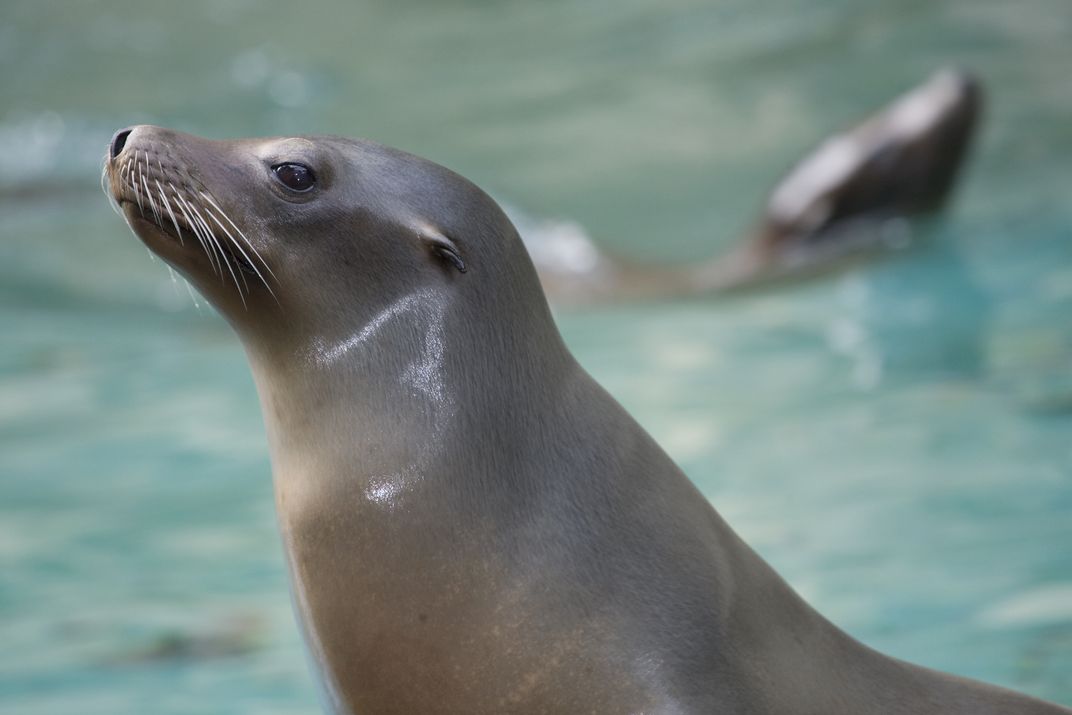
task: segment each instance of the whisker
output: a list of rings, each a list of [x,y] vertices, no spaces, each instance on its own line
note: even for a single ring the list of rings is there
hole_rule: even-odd
[[[198,313],[201,313],[201,305],[197,297],[188,280],[183,277],[183,283],[185,284],[188,294],[189,294]]]
[[[206,207],[202,207],[206,216],[210,218],[223,230],[225,235],[239,252],[245,260],[253,269],[256,273],[256,268],[249,262],[249,258],[228,231],[219,221],[213,213]],[[249,292],[249,287],[244,272],[240,270],[239,275],[247,292]],[[260,276],[258,271],[258,278]]]
[[[187,203],[178,192],[174,185],[169,182],[169,184],[175,193],[176,204],[186,220],[188,225],[201,245],[203,250],[208,257],[214,273],[218,272],[214,256],[210,251],[198,225],[186,208]]]
[[[275,295],[267,281],[257,268],[254,262],[230,232],[211,211],[206,208],[205,212],[221,229],[237,250],[245,260],[261,282],[274,299]]]
[[[195,295],[188,282],[184,277],[179,276],[173,268],[165,262],[172,284],[175,295],[181,299],[181,294],[179,286],[179,278],[181,277],[187,293],[194,307],[200,312],[200,308]]]
[[[108,160],[106,156],[105,161],[102,167],[101,178],[101,187],[113,211],[118,215],[122,215],[121,209],[118,203],[112,194],[111,189],[111,181],[108,172]]]
[[[174,228],[175,228],[180,245],[184,245],[182,234],[175,215],[171,208],[170,203],[159,181],[154,179],[160,199],[172,221]]]
[[[220,257],[232,277],[241,299],[244,307],[246,307],[245,298],[237,277],[231,263],[230,257],[223,249],[211,228],[201,215],[196,206],[190,205],[197,219],[206,231],[211,241],[219,252]]]
[[[172,285],[174,291],[177,296],[180,296],[179,292],[178,283],[175,271],[170,265],[165,263]]]
[[[245,295],[248,290],[244,275],[240,270],[236,271],[232,263],[234,259],[232,255],[223,249],[213,230],[204,219],[198,213],[198,219],[209,233],[211,239],[214,243],[224,264],[234,283],[244,307],[248,309],[245,300]],[[239,275],[243,275],[239,283]],[[242,289],[245,284],[246,290]]]
[[[106,155],[101,170],[100,185],[114,211],[121,216],[133,234],[138,235],[112,188],[114,180],[127,185],[121,193],[126,201],[128,187],[143,218],[152,219],[161,227],[169,221],[181,246],[185,244],[182,226],[178,220],[180,215],[208,260],[214,273],[225,283],[229,275],[245,309],[250,309],[245,296],[250,295],[253,282],[246,274],[251,273],[275,300],[279,302],[271,284],[276,275],[253,243],[208,191],[185,185],[181,190],[172,182],[159,157],[155,157],[159,172],[155,177],[150,170],[151,155],[148,151],[134,149],[120,166]],[[184,283],[195,305],[200,311],[200,304],[190,283],[184,277]],[[177,285],[176,273],[168,266],[173,285]],[[149,249],[151,260],[156,260],[155,254]]]
[[[245,243],[253,254],[261,263],[267,272],[274,278],[275,276],[270,267],[241,230],[229,217],[213,198],[212,196],[204,192],[200,192],[205,199],[235,230]],[[267,288],[267,281],[265,283]]]
[[[219,249],[219,245],[203,218],[200,215],[193,203],[188,199],[186,199],[186,205],[193,217],[194,223],[200,229],[201,233],[205,238],[209,249],[213,251],[213,255],[216,256]],[[217,264],[222,265],[220,261],[222,254],[217,259]]]
[[[202,226],[192,214],[192,206],[188,203],[184,203],[185,208],[183,212],[189,217],[190,224],[198,238],[204,252],[208,258],[212,267],[214,274],[219,275],[222,281],[223,275],[222,266],[218,258],[215,250],[207,234]],[[187,209],[191,212],[187,214]]]
[[[162,224],[162,220],[145,177],[145,175],[141,175],[141,182],[145,189],[147,198],[156,221],[158,225]]]
[[[126,225],[133,235],[137,238],[139,237],[136,232],[133,228],[130,222],[125,213],[121,213],[120,215]]]
[[[140,192],[137,181],[134,180],[133,169],[130,176],[131,185],[135,193],[136,199],[141,215],[144,217],[144,211]],[[137,169],[139,176],[141,175],[140,166],[137,160],[138,153],[136,149],[134,160],[134,169]]]

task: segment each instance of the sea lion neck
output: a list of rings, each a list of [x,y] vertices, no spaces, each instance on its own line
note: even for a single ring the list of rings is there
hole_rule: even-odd
[[[372,307],[336,312],[329,321],[283,327],[289,335],[285,342],[260,333],[244,336],[274,447],[277,477],[292,478],[287,463],[307,462],[306,453],[328,454],[333,447],[317,447],[327,440],[338,446],[340,463],[352,463],[353,452],[364,446],[377,462],[362,475],[349,475],[345,478],[365,478],[373,472],[396,470],[416,452],[424,453],[456,435],[483,425],[489,430],[513,420],[529,418],[553,405],[554,395],[539,385],[561,384],[579,369],[562,341],[543,300],[518,304],[515,320],[493,321],[472,312],[472,296],[459,296],[454,286],[423,286],[385,298]]]

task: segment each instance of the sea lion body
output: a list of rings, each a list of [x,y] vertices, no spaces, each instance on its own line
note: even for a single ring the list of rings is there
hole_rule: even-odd
[[[468,181],[435,164],[371,142],[319,137],[213,142],[154,127],[137,127],[114,138],[107,170],[120,210],[142,240],[196,285],[234,326],[249,355],[269,433],[279,520],[291,570],[296,608],[334,713],[972,713],[1069,713],[1061,707],[888,659],[855,642],[812,610],[733,532],[660,447],[574,360],[557,332],[532,264],[510,222],[492,200]]]

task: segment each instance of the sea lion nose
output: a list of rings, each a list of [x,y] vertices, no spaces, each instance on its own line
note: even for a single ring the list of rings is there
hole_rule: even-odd
[[[133,126],[128,128],[122,129],[115,133],[110,144],[110,156],[114,159],[121,153],[126,143],[128,137],[133,130]]]

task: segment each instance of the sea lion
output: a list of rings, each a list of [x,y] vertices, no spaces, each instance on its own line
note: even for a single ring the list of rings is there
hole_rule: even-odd
[[[574,360],[557,331],[532,263],[508,218],[484,192],[444,167],[369,141],[319,137],[211,141],[156,127],[138,126],[115,135],[106,168],[114,201],[141,240],[194,284],[232,324],[247,350],[269,434],[278,512],[299,617],[335,713],[943,713],[1071,713],[1060,706],[887,658],[858,643],[816,613],[736,535],[660,447]]]
[[[752,229],[727,254],[681,266],[658,266],[625,260],[599,248],[578,225],[562,221],[543,226],[521,214],[515,217],[552,303],[566,305],[654,298],[700,297],[751,289],[825,274],[852,263],[905,247],[912,237],[913,224],[935,216],[946,206],[966,159],[982,113],[983,99],[980,81],[962,69],[942,69],[859,124],[822,142],[777,182]]]

